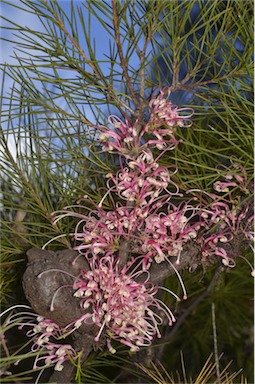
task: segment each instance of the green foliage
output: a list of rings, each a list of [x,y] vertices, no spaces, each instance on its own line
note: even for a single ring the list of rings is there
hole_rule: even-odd
[[[154,87],[171,86],[172,98],[180,107],[188,106],[195,109],[192,128],[178,128],[177,136],[182,142],[176,149],[161,159],[163,165],[173,164],[179,168],[174,180],[184,189],[199,188],[208,191],[219,176],[214,167],[220,163],[228,165],[233,158],[243,165],[248,175],[248,184],[253,176],[253,108],[252,89],[253,67],[253,1],[155,1],[151,0],[116,1],[114,7],[109,1],[97,0],[61,2],[54,0],[19,0],[14,2],[3,0],[2,4],[10,10],[18,9],[37,18],[36,26],[23,26],[14,20],[2,16],[5,28],[13,36],[2,38],[15,46],[14,54],[15,64],[2,64],[1,117],[0,155],[2,240],[1,272],[1,305],[6,306],[19,301],[20,286],[16,283],[23,270],[26,250],[34,246],[42,246],[55,236],[71,232],[74,224],[72,220],[53,228],[50,213],[74,203],[86,193],[98,203],[104,194],[105,175],[117,167],[113,156],[101,154],[97,145],[96,125],[106,125],[108,115],[113,112],[123,117],[130,116],[146,119],[148,105],[147,100]],[[249,357],[250,349],[242,353],[243,346],[250,343],[252,282],[246,267],[242,262],[237,268],[222,276],[216,290],[201,303],[184,322],[167,347],[163,363],[169,373],[179,368],[180,351],[183,351],[187,372],[194,378],[213,349],[211,314],[211,302],[215,303],[216,309],[219,350],[224,352],[223,366],[232,360],[231,373],[242,367],[244,376],[252,380],[252,363]],[[200,295],[210,280],[212,271],[207,271],[204,277],[200,270],[191,274],[185,272],[184,279],[191,299]],[[102,360],[99,353],[86,363],[86,377],[80,378],[94,382],[107,382],[107,373],[101,374]],[[102,28],[109,41],[104,52],[95,37],[95,28]],[[53,249],[71,247],[71,238],[61,237],[49,246]],[[104,359],[106,367],[121,367],[123,362],[119,356],[111,358],[107,355]],[[180,313],[188,308],[189,302],[180,306]],[[168,286],[176,285],[171,279]],[[123,356],[128,359],[125,350]]]
[[[181,371],[181,362],[180,357],[182,353],[183,355],[186,370],[190,376],[195,377],[201,368],[201,356],[209,356],[214,348],[212,316],[212,302],[215,306],[218,354],[223,354],[220,360],[220,368],[222,369],[231,361],[230,372],[238,371],[242,368],[245,377],[252,378],[253,372],[253,308],[252,304],[253,288],[253,284],[249,266],[241,259],[235,269],[221,274],[219,279],[213,290],[203,300],[193,307],[194,302],[208,287],[213,277],[215,268],[209,270],[205,272],[201,270],[191,273],[185,272],[182,276],[188,291],[189,295],[187,302],[181,304],[177,310],[180,320],[182,319],[182,314],[188,311],[188,316],[184,318],[177,332],[171,336],[171,331],[167,339],[167,346],[163,363],[167,367],[169,372]],[[177,288],[172,279],[168,281],[168,286],[176,292]],[[245,253],[248,260],[252,260],[252,256],[251,252]],[[170,361],[168,356],[171,356]]]

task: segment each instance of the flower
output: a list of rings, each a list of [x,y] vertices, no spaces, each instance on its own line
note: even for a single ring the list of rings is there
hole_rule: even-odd
[[[222,263],[226,266],[230,267],[234,267],[236,265],[234,260],[228,256],[227,252],[226,251],[221,245],[225,244],[223,243],[228,243],[232,238],[231,234],[227,233],[222,233],[218,234],[214,234],[210,236],[206,237],[203,237],[202,243],[202,259],[206,259],[208,256],[212,256],[214,255],[222,258]]]
[[[124,267],[119,267],[119,260],[115,257],[110,255],[100,258],[87,258],[90,266],[90,271],[83,270],[73,286],[75,290],[74,296],[81,298],[80,306],[87,311],[83,317],[77,320],[74,326],[79,327],[83,322],[89,324],[96,324],[100,329],[94,340],[98,342],[103,330],[106,336],[108,347],[110,351],[114,352],[111,342],[112,339],[117,340],[130,347],[131,350],[138,351],[140,347],[150,345],[154,335],[161,337],[159,325],[163,323],[163,319],[156,312],[160,311],[165,315],[168,320],[168,324],[171,325],[175,322],[175,317],[169,308],[160,300],[155,297],[159,289],[148,281],[149,275],[148,271],[139,270],[139,266],[143,261],[132,260]],[[140,281],[143,274],[146,278],[144,282]]]
[[[231,190],[228,188],[237,186],[237,182],[226,182],[216,181],[213,186],[214,186],[214,189],[218,192],[228,192]]]
[[[60,371],[64,368],[63,364],[65,360],[70,360],[71,357],[74,358],[76,357],[76,353],[72,346],[68,344],[59,344],[47,342],[42,346],[40,350],[48,353],[48,355],[44,355],[40,357],[37,356],[34,363],[33,368],[34,369],[41,367],[37,364],[44,360],[46,366],[51,365],[55,365],[54,370],[59,371]]]

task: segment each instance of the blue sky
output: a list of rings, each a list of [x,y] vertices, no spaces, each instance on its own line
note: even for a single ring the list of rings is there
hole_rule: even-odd
[[[39,31],[44,32],[44,28],[37,17],[33,13],[27,12],[18,7],[25,8],[24,4],[19,0],[12,0],[11,4],[15,4],[15,7],[11,6],[7,4],[1,3],[1,15],[5,18],[21,26],[30,28]],[[95,39],[96,45],[97,59],[102,60],[106,59],[104,55],[109,53],[109,37],[99,22],[92,15],[92,19],[91,26],[92,24],[91,33],[92,39]],[[1,64],[14,65],[18,63],[14,56],[15,48],[15,42],[16,38],[13,31],[3,28],[1,31],[1,37],[12,40],[13,42],[1,41],[1,58],[0,60]],[[8,95],[13,84],[13,80],[7,77],[6,76],[4,84],[4,95]],[[68,16],[70,14],[70,0],[60,0],[59,3]],[[15,146],[13,137],[10,133],[9,138],[9,143],[13,153],[15,153]],[[62,70],[60,75],[64,77],[70,77],[70,71]],[[75,7],[80,7],[84,1],[78,0],[73,1]],[[9,25],[5,20],[1,20],[1,26],[4,27]],[[86,8],[82,7],[86,19],[87,13]],[[102,64],[102,67],[105,67],[105,71],[107,71],[107,67]],[[82,48],[86,51],[85,43]],[[28,51],[28,55],[34,52]],[[24,53],[19,54],[24,57]],[[1,71],[0,76],[2,78],[2,73]],[[18,51],[15,52],[19,55]]]
[[[20,0],[12,0],[12,4],[16,4],[17,7],[10,6],[1,2],[1,14],[7,19],[11,20],[19,25],[38,30],[43,32],[44,28],[41,24],[37,17],[33,14],[22,10],[18,8],[19,6],[23,8],[25,7]],[[104,60],[105,56],[104,55],[109,53],[109,35],[106,34],[103,28],[96,18],[91,16],[92,21],[92,25],[91,32],[92,38],[95,39],[97,50],[97,55],[99,60]],[[12,56],[15,49],[15,44],[11,43],[12,42],[1,41],[1,63],[13,64],[17,62]],[[68,14],[70,14],[70,0],[60,0],[58,2],[63,10]],[[1,29],[1,37],[14,40],[13,32],[6,29]],[[78,0],[74,0],[74,6],[80,7],[84,1]],[[1,21],[1,26],[5,27],[5,26],[9,25],[5,21]],[[82,7],[85,17],[87,12],[85,7]],[[83,48],[86,52],[85,44]]]
[[[91,22],[91,40],[96,47],[96,56],[97,60],[102,61],[107,60],[107,63],[101,62],[100,66],[106,75],[109,71],[110,42],[111,38],[106,32],[96,17],[90,14]],[[14,0],[11,2],[17,6],[15,7],[6,4],[2,4],[1,14],[7,19],[19,25],[39,31],[44,32],[44,28],[39,19],[33,13],[27,12],[17,7],[25,8],[25,7],[21,0]],[[1,48],[2,55],[1,56],[0,63],[13,64],[17,63],[13,53],[15,50],[15,43],[3,41]],[[88,13],[84,4],[89,3],[87,0],[73,0],[74,8],[81,8],[83,12],[86,26]],[[71,2],[68,0],[59,0],[58,3],[67,15],[71,16]],[[79,27],[79,31],[80,36],[79,43],[82,44],[82,48],[86,54],[88,54],[85,40],[78,16],[77,17],[77,23]],[[2,29],[2,37],[13,40],[18,40],[13,34],[13,31],[6,29]],[[136,54],[133,54],[129,63],[133,66],[136,67],[138,63]],[[61,70],[61,77],[65,78],[70,76],[70,71]],[[7,92],[11,86],[13,81],[5,81],[5,88]],[[19,56],[24,57],[25,53],[16,51]],[[4,21],[2,26],[8,26],[8,23]],[[29,54],[34,54],[31,50],[27,52],[29,58]],[[91,71],[90,67],[86,65],[86,70]],[[110,19],[108,24],[112,24]],[[102,19],[104,19],[104,15],[102,14]],[[124,44],[124,51],[125,49],[125,42]],[[109,5],[112,3],[109,1]],[[82,43],[84,39],[84,45]]]

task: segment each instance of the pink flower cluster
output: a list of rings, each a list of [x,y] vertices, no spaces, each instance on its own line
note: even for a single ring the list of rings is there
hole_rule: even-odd
[[[155,297],[158,290],[152,283],[148,282],[149,272],[143,272],[139,267],[142,261],[137,263],[137,259],[134,259],[121,269],[118,258],[111,256],[104,256],[101,258],[94,258],[88,259],[90,267],[89,271],[83,270],[73,286],[75,291],[74,296],[81,298],[80,304],[82,309],[86,310],[85,314],[75,322],[74,327],[77,328],[84,322],[87,324],[96,324],[100,329],[94,341],[98,341],[101,335],[106,329],[107,346],[113,354],[115,351],[111,344],[111,339],[117,340],[126,345],[133,351],[137,351],[142,346],[150,345],[154,335],[161,337],[158,326],[163,323],[162,319],[153,309],[159,310],[164,314],[170,326],[175,321],[175,317],[170,310],[165,304]],[[137,282],[137,279],[145,275],[145,282]]]
[[[33,365],[33,369],[44,368],[55,365],[54,369],[58,371],[62,371],[64,361],[69,360],[76,357],[77,354],[71,345],[69,344],[60,343],[59,341],[64,339],[67,335],[67,332],[59,327],[56,323],[49,319],[46,319],[31,312],[22,312],[11,315],[8,319],[5,326],[12,325],[18,326],[18,329],[29,328],[26,332],[27,337],[31,338],[32,345],[31,352],[37,353]],[[20,360],[15,363],[20,363]]]
[[[106,211],[99,207],[93,210],[87,215],[80,213],[67,211],[62,211],[60,215],[54,220],[54,225],[61,219],[66,216],[74,216],[80,219],[75,229],[73,236],[80,244],[73,248],[88,257],[106,256],[113,255],[117,257],[122,239],[130,240],[130,253],[134,253],[138,255],[143,255],[144,262],[153,260],[159,263],[165,260],[170,256],[176,256],[178,265],[183,245],[191,239],[196,238],[197,234],[203,222],[199,221],[190,222],[197,214],[193,206],[184,202],[176,206],[168,201],[168,194],[156,202],[152,199],[147,205],[141,204],[133,206],[117,204],[115,210],[111,211]],[[80,210],[87,209],[84,205],[79,205]],[[85,200],[92,202],[86,196]]]
[[[191,127],[192,123],[190,119],[193,116],[194,112],[192,108],[179,108],[171,103],[168,99],[170,93],[170,89],[161,89],[158,96],[151,99],[149,106],[151,109],[150,117],[148,123],[144,126],[144,131],[152,134],[156,136],[157,140],[150,140],[149,143],[151,144],[153,143],[159,150],[168,149],[172,149],[179,143],[174,136],[175,129],[177,126],[184,127]],[[170,138],[166,140],[166,136]]]
[[[202,249],[202,258],[205,259],[213,255],[221,257],[224,265],[231,267],[235,266],[235,260],[227,252],[223,244],[228,244],[238,233],[242,233],[246,239],[250,240],[253,238],[252,233],[252,223],[254,219],[254,215],[250,213],[251,207],[248,205],[242,206],[240,199],[234,199],[232,190],[237,189],[242,193],[247,194],[247,173],[241,165],[235,162],[229,166],[231,167],[221,166],[223,172],[222,177],[226,180],[214,182],[214,187],[215,191],[222,194],[201,192],[201,194],[209,196],[209,201],[200,196],[201,203],[199,213],[202,220],[202,225],[205,229],[200,235],[200,241]],[[218,229],[209,235],[210,229],[214,227]]]
[[[85,206],[80,205],[76,207],[80,212],[69,212],[70,207],[66,207],[63,211],[54,213],[54,225],[65,216],[74,216],[80,219],[73,234],[75,240],[80,243],[74,248],[86,256],[99,256],[118,255],[120,244],[123,239],[130,240],[130,252],[143,256],[145,260],[153,259],[157,262],[161,262],[170,256],[179,256],[184,244],[191,238],[196,237],[196,232],[199,228],[199,224],[192,225],[188,224],[195,214],[194,208],[186,203],[176,206],[170,201],[173,195],[180,195],[178,188],[171,178],[176,172],[176,168],[170,173],[170,167],[159,166],[158,158],[154,159],[151,149],[156,147],[165,151],[173,148],[178,142],[173,135],[175,126],[191,126],[190,118],[193,113],[192,109],[179,109],[167,100],[169,93],[164,98],[165,89],[150,101],[151,115],[147,124],[140,129],[138,120],[132,125],[128,120],[124,122],[116,116],[110,116],[109,121],[115,127],[114,131],[105,127],[100,127],[101,132],[100,137],[104,151],[115,151],[124,159],[120,161],[120,169],[115,175],[107,174],[106,192],[100,203],[86,215],[81,212],[89,209]],[[118,201],[112,210],[106,210],[102,208],[104,199],[110,195],[113,202],[118,196]],[[84,197],[83,201],[87,200],[90,204],[95,205],[90,199]],[[146,140],[144,135],[155,136]],[[180,115],[179,112],[186,112],[186,115]]]
[[[150,117],[148,122],[142,128],[138,128],[140,123],[138,120],[132,125],[127,119],[124,123],[119,117],[113,115],[108,118],[110,124],[114,127],[115,131],[104,127],[99,128],[102,132],[100,136],[103,151],[114,152],[125,156],[128,158],[133,158],[139,152],[145,148],[153,148],[155,147],[160,150],[173,150],[178,144],[178,140],[175,138],[174,133],[177,126],[184,127],[189,127],[193,124],[190,119],[193,116],[194,112],[192,108],[179,108],[168,100],[170,93],[169,88],[165,88],[160,90],[158,95],[153,94],[149,104],[150,112]],[[143,137],[148,133],[153,137],[148,139]],[[145,145],[141,144],[144,138]]]

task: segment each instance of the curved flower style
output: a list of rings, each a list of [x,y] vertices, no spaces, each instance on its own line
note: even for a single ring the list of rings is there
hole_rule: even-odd
[[[127,119],[124,123],[118,116],[110,115],[108,119],[109,123],[116,129],[114,131],[105,127],[101,127],[99,128],[102,132],[99,137],[101,141],[102,145],[102,150],[109,152],[115,152],[123,155],[129,158],[136,157],[137,152],[140,146],[141,134],[138,134],[138,121],[135,122],[133,127]]]
[[[142,261],[133,260],[121,269],[118,259],[112,256],[88,259],[91,270],[87,271],[83,270],[73,287],[76,291],[73,296],[81,298],[81,308],[85,308],[87,313],[73,325],[77,328],[84,322],[88,324],[96,324],[100,329],[94,341],[98,341],[104,329],[109,350],[113,353],[116,352],[111,345],[111,339],[117,340],[128,346],[134,351],[138,351],[141,346],[146,346],[150,345],[154,335],[161,336],[158,326],[163,323],[163,319],[153,310],[160,310],[168,320],[168,324],[171,325],[175,322],[175,317],[169,308],[160,300],[155,297],[158,290],[152,283],[148,282],[149,275],[148,271],[144,272],[139,269]],[[139,278],[143,273],[146,277],[145,282],[140,282]]]

